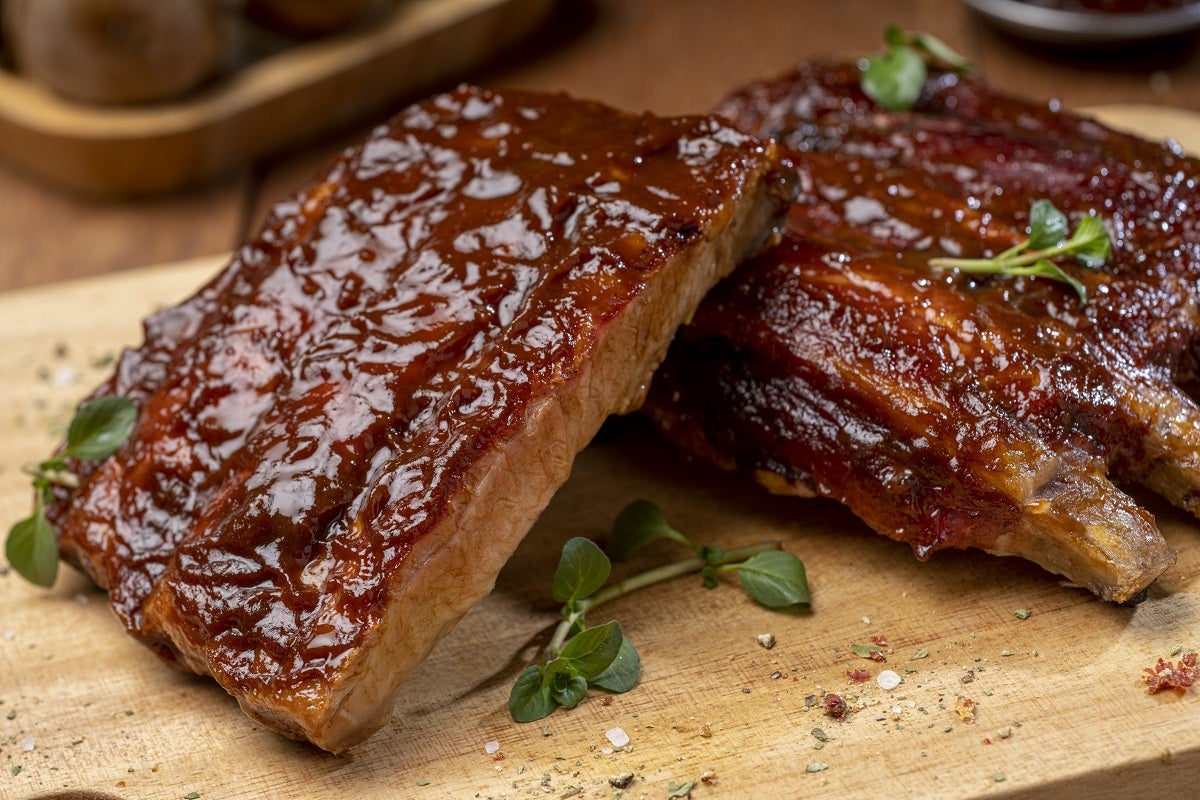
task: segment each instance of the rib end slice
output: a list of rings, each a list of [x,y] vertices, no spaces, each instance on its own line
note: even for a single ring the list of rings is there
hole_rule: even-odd
[[[1064,455],[1060,470],[1026,500],[1015,525],[983,548],[996,555],[1018,555],[1087,588],[1104,600],[1123,603],[1139,595],[1175,562],[1175,554],[1159,531],[1152,515],[1110,482],[1094,459]]]

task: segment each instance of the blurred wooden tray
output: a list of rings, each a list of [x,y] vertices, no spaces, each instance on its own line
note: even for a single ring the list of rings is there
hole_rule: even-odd
[[[526,36],[549,12],[554,0],[401,0],[379,25],[314,42],[299,44],[246,66],[212,87],[181,102],[142,108],[104,108],[72,103],[9,72],[0,71],[0,156],[32,173],[92,195],[128,197],[178,189],[214,179],[264,155],[296,145],[382,110],[437,81],[460,73]]]

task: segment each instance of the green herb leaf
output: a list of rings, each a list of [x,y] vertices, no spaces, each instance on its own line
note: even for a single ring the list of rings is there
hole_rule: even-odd
[[[865,645],[853,643],[849,646],[856,656],[867,659],[878,660],[877,654],[882,655],[883,651],[879,646],[873,645]]]
[[[669,782],[667,800],[678,800],[681,798],[689,798],[695,786],[696,780],[691,780],[678,784],[673,781]]]
[[[595,543],[583,537],[574,537],[565,544],[553,581],[552,595],[556,600],[570,604],[589,596],[598,590],[608,578],[611,571],[611,562]]]
[[[725,557],[725,552],[720,546],[705,544],[695,547],[695,551],[698,557],[707,565],[715,565]]]
[[[908,37],[902,28],[894,24],[888,24],[884,30],[884,41],[890,47],[899,47],[908,45]]]
[[[1055,247],[1068,238],[1069,231],[1069,225],[1067,217],[1048,200],[1040,199],[1031,205],[1029,237],[1027,247],[1037,250]]]
[[[559,654],[559,658],[567,661],[585,678],[590,680],[603,673],[617,656],[624,638],[619,624],[615,621],[611,621],[606,624],[586,629],[571,639],[563,648]]]
[[[1081,305],[1087,302],[1086,288],[1082,281],[1064,271],[1053,259],[1069,255],[1085,267],[1096,268],[1103,266],[1112,253],[1111,240],[1103,221],[1094,215],[1089,215],[1081,220],[1074,234],[1066,238],[1069,223],[1066,216],[1049,201],[1042,198],[1032,205],[1030,215],[1030,238],[992,258],[934,258],[928,262],[931,267],[956,269],[963,272],[1049,278],[1067,284],[1076,292]]]
[[[604,671],[590,680],[590,685],[616,693],[623,693],[632,689],[637,683],[640,676],[641,663],[639,654],[627,638],[622,637],[621,643],[618,654]]]
[[[1026,270],[1019,272],[1015,271],[1011,274],[1022,274],[1034,277],[1045,277],[1067,284],[1075,291],[1081,305],[1086,304],[1087,298],[1086,288],[1081,281],[1067,273],[1054,263],[1044,259],[1037,262]]]
[[[898,111],[912,108],[918,99],[927,76],[927,68],[921,56],[910,47],[892,45],[882,54],[868,59],[861,75],[861,88],[868,97],[887,110]]]
[[[529,722],[541,719],[553,712],[558,705],[551,697],[549,687],[543,679],[543,668],[539,665],[532,665],[524,670],[513,685],[508,702],[509,713],[515,722]]]
[[[82,460],[98,460],[108,457],[128,439],[136,423],[137,409],[133,402],[127,398],[118,396],[109,396],[90,401],[82,406],[71,421],[67,434],[66,454]]]
[[[54,583],[58,568],[58,550],[54,532],[45,514],[40,497],[35,502],[35,510],[31,516],[15,524],[11,529],[6,540],[5,553],[8,563],[25,579],[36,585],[49,588]]]
[[[809,604],[810,598],[804,566],[800,559],[790,553],[779,550],[771,550],[754,555],[738,567],[738,574],[747,593],[758,602],[770,608],[781,608],[799,604]]]
[[[970,62],[943,41],[932,35],[920,32],[906,32],[892,24],[885,28],[884,36],[887,47],[883,54],[866,59],[859,84],[868,97],[886,109],[896,111],[911,109],[919,99],[928,74],[926,55],[934,62],[949,69],[961,71],[972,68]]]
[[[936,61],[949,68],[958,71],[972,70],[973,66],[966,57],[959,53],[938,37],[922,32],[913,32],[906,35],[909,44],[926,52]]]
[[[1112,255],[1112,242],[1106,227],[1101,219],[1093,214],[1082,219],[1067,244],[1071,247],[1072,254],[1079,263],[1089,268],[1098,268],[1103,266]]]
[[[566,708],[573,708],[586,696],[588,685],[587,681],[567,659],[557,658],[549,662],[543,669],[543,680],[548,687],[551,699]]]
[[[608,554],[613,560],[620,561],[627,559],[632,553],[653,541],[660,539],[670,539],[690,547],[691,543],[685,536],[670,526],[662,510],[652,502],[644,500],[635,500],[620,511],[614,521],[606,550]]]

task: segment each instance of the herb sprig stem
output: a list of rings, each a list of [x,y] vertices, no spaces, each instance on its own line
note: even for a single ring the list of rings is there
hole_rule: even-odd
[[[697,545],[669,525],[661,509],[647,501],[638,500],[623,508],[614,522],[606,553],[590,539],[576,536],[565,543],[553,580],[552,596],[563,603],[560,620],[538,663],[530,665],[519,675],[510,692],[508,707],[513,721],[528,722],[543,718],[559,707],[574,708],[593,687],[616,693],[627,692],[637,684],[641,670],[639,654],[615,620],[589,628],[584,617],[601,605],[646,587],[693,573],[701,574],[705,588],[717,587],[716,573],[737,571],[744,589],[758,604],[777,609],[809,604],[809,591],[802,561],[773,541],[725,550],[713,545]],[[622,560],[641,547],[660,539],[668,539],[693,551],[693,556],[640,572],[607,586],[613,560]]]
[[[31,583],[47,588],[53,585],[58,572],[58,548],[55,533],[45,510],[54,498],[52,487],[59,486],[74,489],[80,485],[78,476],[68,469],[68,458],[80,461],[96,461],[106,458],[116,451],[130,436],[137,420],[137,409],[131,400],[116,395],[91,400],[82,405],[70,423],[65,444],[59,454],[40,463],[23,467],[23,471],[31,475],[34,494],[34,509],[31,515],[13,525],[5,541],[5,556],[11,567]]]
[[[701,572],[707,567],[715,567],[727,571],[758,553],[782,549],[778,542],[766,542],[732,549],[724,552],[723,556],[709,560],[694,557],[683,559],[629,576],[602,589],[592,596],[578,600],[575,605],[575,609],[568,613],[556,628],[546,649],[551,658],[555,657],[573,630],[575,630],[588,611],[638,590],[690,574]]]
[[[1089,214],[1080,220],[1074,232],[1070,233],[1068,217],[1047,199],[1040,199],[1031,204],[1029,237],[991,258],[935,257],[927,262],[934,269],[953,269],[967,273],[1050,278],[1067,284],[1076,292],[1081,306],[1087,302],[1086,289],[1082,281],[1063,270],[1055,261],[1067,256],[1085,268],[1096,269],[1103,266],[1112,254],[1112,242],[1104,222],[1097,215]]]

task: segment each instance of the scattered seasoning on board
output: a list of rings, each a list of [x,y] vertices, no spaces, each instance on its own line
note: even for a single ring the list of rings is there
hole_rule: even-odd
[[[848,706],[845,700],[841,696],[831,693],[825,695],[823,700],[824,712],[827,716],[836,719],[843,719],[846,715],[848,710]]]
[[[963,722],[972,722],[975,720],[976,708],[975,702],[969,698],[963,697],[959,697],[955,703],[954,709],[956,713]]]
[[[689,798],[693,789],[695,784],[695,780],[690,780],[677,785],[674,781],[670,781],[668,785],[668,798]]]
[[[845,672],[846,677],[851,681],[857,683],[863,683],[869,680],[872,674],[867,670],[855,668]]]
[[[899,686],[902,680],[899,674],[891,670],[882,670],[877,678],[877,682],[880,687],[886,690],[890,690]]]
[[[850,646],[851,650],[859,657],[881,662],[886,662],[886,657],[881,648],[877,645],[865,645],[853,643]]]
[[[625,772],[618,775],[611,776],[607,782],[614,788],[621,790],[627,789],[633,783],[634,775],[632,772]]]
[[[777,643],[774,635],[770,633],[766,633],[762,634],[759,634],[756,638],[757,643],[762,647],[769,650],[773,648]]]
[[[998,783],[1006,780],[1006,775],[1002,772],[996,771],[992,777],[993,781]]]
[[[1027,609],[1021,608],[1017,609],[1013,612],[1015,617],[1021,620],[1026,620],[1031,616],[1031,612]]]
[[[1175,689],[1185,693],[1196,679],[1200,671],[1197,667],[1197,653],[1193,651],[1185,654],[1176,663],[1159,658],[1155,666],[1143,670],[1142,680],[1147,684],[1147,693],[1151,695],[1167,689]]]
[[[828,764],[821,762],[812,762],[807,764],[805,769],[807,773],[816,773],[824,771],[828,768]]]

